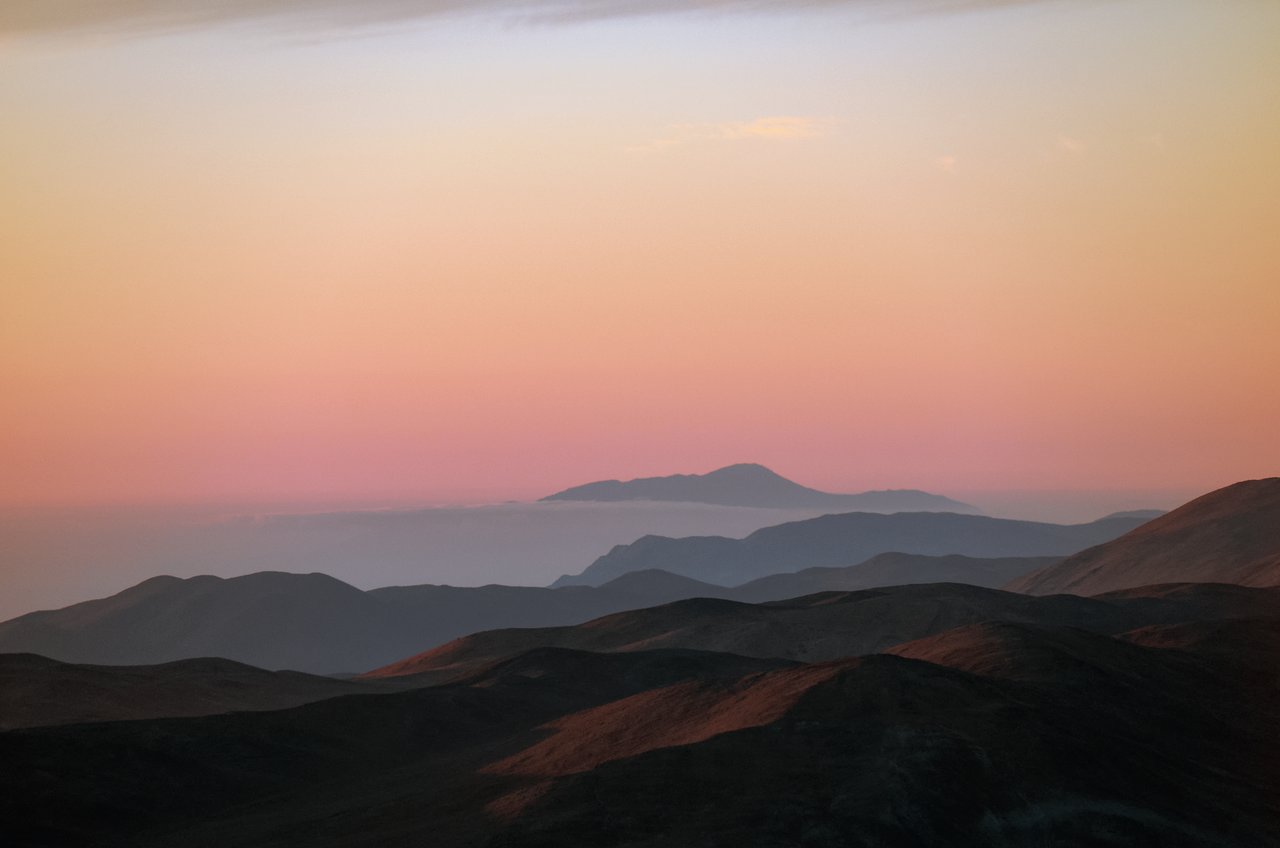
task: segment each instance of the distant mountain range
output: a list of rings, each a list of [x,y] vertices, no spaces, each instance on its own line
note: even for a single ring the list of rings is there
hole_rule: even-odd
[[[763,603],[699,597],[612,613],[574,626],[505,628],[474,633],[347,681],[266,672],[210,658],[137,669],[69,666],[28,655],[0,657],[0,723],[0,797],[5,842],[35,848],[306,845],[310,848],[432,845],[525,848],[571,845],[947,846],[951,848],[1150,845],[1165,848],[1280,847],[1280,739],[1275,732],[1280,692],[1280,588],[1166,579],[1266,581],[1278,546],[1270,480],[1215,492],[1110,544],[1037,570],[1035,582],[1094,562],[1082,575],[1100,583],[1137,575],[1161,583],[1093,595],[1017,593],[950,582],[830,591]],[[852,566],[804,569],[727,589],[661,570],[630,570],[602,588],[402,587],[362,592],[323,575],[260,574],[231,580],[157,578],[110,598],[0,624],[0,632],[60,640],[82,651],[211,645],[275,656],[354,658],[384,637],[416,638],[427,622],[474,622],[473,600],[498,619],[567,598],[562,613],[591,598],[640,599],[688,593],[748,594],[953,573],[991,581],[1041,562],[891,553]],[[838,529],[865,528],[865,513],[806,528],[771,527],[812,555]],[[1020,528],[1005,539],[1077,538],[1082,526]],[[992,524],[973,524],[974,538],[993,531]]]
[[[615,587],[556,590],[534,587],[491,586],[472,588],[427,585],[361,590],[323,574],[259,573],[238,577],[155,577],[110,597],[76,604],[59,610],[34,612],[0,624],[0,651],[36,653],[66,662],[129,665],[168,662],[184,658],[218,656],[265,668],[330,673],[363,671],[463,634],[495,627],[527,627],[579,622],[614,611],[663,603],[697,590],[685,581],[632,580]]]
[[[1145,515],[1104,519],[1084,525],[1057,525],[942,513],[848,513],[777,525],[738,540],[719,537],[647,538],[612,550],[576,578],[563,578],[554,588],[491,586],[468,588],[427,585],[361,590],[326,575],[265,572],[239,577],[153,578],[111,597],[24,615],[0,624],[0,651],[34,653],[67,663],[146,665],[200,657],[220,657],[255,666],[323,674],[364,672],[476,632],[512,627],[531,628],[575,625],[604,615],[698,597],[757,603],[829,591],[850,591],[888,585],[955,582],[994,588],[1053,566],[1057,559],[1140,526]],[[1177,579],[1195,579],[1184,568]]]
[[[799,485],[758,464],[743,463],[729,466],[704,474],[681,474],[624,481],[612,480],[594,482],[578,486],[544,497],[541,501],[578,501],[609,502],[642,500],[702,503],[735,506],[877,512],[934,511],[976,514],[982,512],[975,507],[940,495],[916,490],[887,490],[848,494],[829,493]]]
[[[363,591],[323,574],[258,573],[241,577],[154,578],[110,597],[55,610],[36,612],[0,624],[0,651],[36,653],[67,662],[136,665],[215,655],[262,667],[326,673],[365,671],[469,633],[503,627],[540,627],[581,623],[605,614],[699,596],[761,601],[832,589],[855,589],[878,585],[958,580],[993,587],[1051,562],[1045,559],[983,559],[889,555],[852,567],[776,575],[732,590],[659,570],[628,573],[602,587],[549,588],[497,586],[467,588],[431,585],[395,587]]]
[[[1068,592],[1087,595],[1161,582],[1188,581],[1213,581],[1254,586],[1280,586],[1280,477],[1242,482],[1208,493],[1116,539],[1081,552],[1057,564],[1019,578],[1008,584],[1011,590],[1036,594]]]
[[[630,544],[617,546],[577,575],[564,575],[552,586],[601,585],[630,571],[660,569],[718,585],[734,586],[771,574],[817,567],[838,567],[860,563],[880,553],[893,552],[938,556],[953,554],[987,558],[1006,557],[1065,556],[1115,538],[1145,523],[1143,518],[1108,518],[1081,525],[1063,525],[947,513],[906,513],[884,514],[858,512],[823,516],[760,529],[742,539],[710,536],[679,538],[645,536]]]

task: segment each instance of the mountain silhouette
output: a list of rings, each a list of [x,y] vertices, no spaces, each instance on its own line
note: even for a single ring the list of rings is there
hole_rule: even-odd
[[[733,590],[658,569],[629,572],[601,587],[546,588],[501,586],[457,587],[431,585],[392,587],[363,591],[325,575],[265,572],[239,577],[154,578],[108,598],[30,614],[0,624],[0,651],[36,653],[66,662],[127,665],[152,664],[196,657],[218,656],[264,668],[294,669],[316,673],[362,672],[470,633],[503,627],[536,627],[577,624],[609,613],[695,597],[771,600],[833,589],[852,590],[878,585],[946,580],[994,586],[1049,562],[1042,559],[983,560],[960,557],[937,558],[890,555],[859,566],[777,575]]]
[[[0,624],[0,652],[27,652],[73,663],[130,665],[164,663],[187,658],[217,656],[268,669],[289,669],[324,674],[364,671],[467,633],[495,627],[530,627],[581,622],[613,611],[647,606],[697,594],[715,593],[719,588],[674,575],[636,576],[614,587],[554,589],[535,587],[490,586],[470,588],[428,585],[361,590],[323,574],[263,572],[232,578],[205,576],[182,579],[166,576],[153,578],[110,597],[76,604],[59,610],[34,612]]]
[[[1095,595],[1018,593],[971,585],[932,583],[825,592],[760,604],[703,596],[611,613],[573,626],[508,628],[474,633],[346,682],[267,672],[211,658],[138,669],[66,666],[28,655],[0,657],[0,713],[27,723],[114,719],[0,731],[0,814],[6,841],[33,848],[306,845],[310,848],[440,845],[528,848],[569,845],[945,846],[949,848],[1148,845],[1174,848],[1280,846],[1280,739],[1275,732],[1280,691],[1280,586],[1182,582],[1120,588]],[[1036,562],[892,553],[849,567],[809,569],[730,589],[660,569],[630,570],[602,588],[396,587],[363,592],[320,574],[150,580],[119,595],[30,618],[20,631],[104,646],[262,642],[260,650],[275,657],[303,646],[422,634],[425,618],[461,622],[470,599],[521,609],[552,600],[739,591],[956,572],[988,578]],[[1270,481],[1256,481],[1212,494],[1125,537],[1142,570],[1187,556],[1250,578],[1268,573]],[[287,693],[310,702],[276,710],[258,698]],[[1029,529],[1031,539],[1080,531]]]
[[[578,486],[544,497],[541,501],[584,501],[607,502],[644,500],[704,503],[731,506],[786,508],[813,508],[849,511],[856,510],[872,512],[933,511],[980,513],[976,507],[939,495],[916,490],[887,490],[848,494],[828,493],[799,485],[758,464],[745,463],[728,466],[705,474],[681,474],[624,481],[612,480],[594,482]]]
[[[1280,586],[1280,477],[1240,482],[1204,495],[1116,539],[1081,552],[1057,564],[1012,580],[1009,589],[1036,594],[1062,593],[1092,594],[1155,583],[1192,582],[1236,583],[1252,586]]]
[[[763,528],[740,540],[714,536],[678,538],[646,536],[628,545],[618,545],[579,574],[562,576],[553,586],[600,585],[630,571],[658,568],[714,584],[734,586],[768,575],[816,567],[841,567],[859,563],[879,554],[893,552],[939,556],[953,554],[987,558],[1006,557],[1065,556],[1119,536],[1144,523],[1144,518],[1110,518],[1079,525],[1063,525],[947,513],[909,512],[887,514],[858,512],[829,515]]]

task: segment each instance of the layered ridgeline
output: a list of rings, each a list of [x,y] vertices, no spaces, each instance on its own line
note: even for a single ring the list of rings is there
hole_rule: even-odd
[[[1280,697],[1280,619],[1249,615],[1275,606],[1275,590],[1199,585],[1098,599],[1032,597],[944,586],[889,593],[873,615],[861,615],[857,606],[878,601],[821,597],[772,608],[745,606],[735,616],[827,615],[759,636],[798,651],[846,618],[869,628],[862,645],[894,640],[892,653],[809,663],[664,648],[660,634],[700,632],[710,641],[716,628],[700,626],[705,600],[654,611],[667,620],[653,627],[615,620],[603,628],[633,648],[616,654],[543,647],[483,665],[453,683],[391,694],[345,696],[282,711],[18,730],[0,733],[0,816],[10,841],[25,846],[353,846],[473,845],[512,848],[559,845],[802,845],[826,848],[854,845],[1039,846],[1046,845],[1275,846],[1280,838],[1280,739],[1274,731]],[[913,607],[917,627],[884,612]],[[1004,610],[1023,620],[975,620]],[[949,610],[947,621],[926,624],[940,610]]]
[[[489,586],[473,588],[427,585],[361,590],[327,575],[262,572],[233,578],[204,576],[182,579],[166,576],[153,578],[110,597],[89,601],[57,610],[34,612],[0,624],[0,652],[29,652],[73,663],[148,664],[193,657],[218,656],[265,668],[327,673],[363,671],[466,633],[497,627],[528,627],[578,622],[617,610],[641,607],[701,593],[704,585],[682,578],[627,581],[615,588],[557,590],[534,587]]]
[[[677,538],[647,535],[630,544],[616,546],[578,575],[563,575],[552,586],[601,585],[631,571],[659,569],[715,584],[733,586],[768,575],[816,567],[839,567],[861,562],[880,553],[893,552],[938,556],[953,554],[984,558],[1007,557],[1065,556],[1123,535],[1147,521],[1144,517],[1109,517],[1085,524],[1064,525],[948,513],[912,512],[885,514],[858,512],[828,515],[764,528],[741,539],[713,536]]]
[[[576,578],[564,578],[553,588],[499,586],[467,588],[429,585],[392,587],[363,591],[326,575],[264,572],[229,579],[156,577],[112,596],[59,609],[31,613],[0,624],[0,652],[28,652],[74,663],[147,664],[216,655],[260,667],[323,673],[358,672],[377,667],[469,633],[504,627],[540,627],[580,623],[605,614],[693,597],[719,597],[751,601],[772,600],[827,590],[852,590],[884,585],[950,581],[995,587],[1050,563],[1049,557],[1069,554],[1138,526],[1141,518],[1110,518],[1084,525],[1067,526],[941,513],[849,513],[774,526],[737,540],[719,537],[647,538],[616,548]]]
[[[546,497],[542,501],[608,502],[629,501],[659,501],[701,503],[734,506],[880,512],[921,511],[939,511],[963,513],[981,513],[976,507],[939,495],[917,490],[886,490],[849,494],[828,493],[797,484],[758,464],[745,463],[728,466],[706,474],[681,474],[624,481],[606,480],[573,487]]]
[[[1206,494],[1114,540],[1079,553],[1059,563],[1012,581],[1009,589],[1036,594],[1067,592],[1086,595],[1160,582],[1187,581],[1213,581],[1254,586],[1280,586],[1280,477],[1241,482]]]
[[[608,615],[574,627],[508,629],[479,633],[392,665],[350,685],[396,685],[408,691],[347,695],[280,710],[7,730],[0,737],[0,817],[9,841],[26,846],[353,846],[469,845],[512,848],[558,845],[942,845],[964,848],[1058,845],[1280,847],[1280,677],[1280,589],[1198,582],[1132,588],[1096,596],[1023,594],[951,583],[830,592],[758,605],[704,597]],[[159,715],[167,687],[180,692],[191,672],[254,676],[253,670],[183,663],[144,671]],[[306,621],[284,594],[260,605],[283,631]],[[919,557],[881,557],[863,564],[862,580],[898,568],[921,568]],[[52,685],[27,698],[26,713],[84,695]],[[691,587],[686,577],[647,571],[622,578],[635,586]],[[136,599],[100,601],[85,617],[107,619]],[[1213,519],[1229,527],[1257,491]],[[179,618],[216,605],[207,597],[171,613]],[[833,579],[820,570],[779,576],[795,581]],[[939,569],[965,565],[944,557],[926,561]],[[141,594],[159,597],[170,583],[161,582]],[[601,591],[578,587],[541,593]]]
[[[826,592],[800,598],[757,604],[706,598],[689,599],[661,606],[622,612],[572,627],[497,630],[470,635],[364,675],[365,680],[417,676],[426,684],[462,678],[495,662],[535,649],[557,648],[602,652],[679,649],[725,652],[743,656],[817,662],[879,651],[955,628],[987,622],[1075,628],[1105,634],[1117,634],[1142,627],[1188,621],[1280,616],[1280,589],[1258,589],[1222,584],[1178,584],[1142,588],[1089,598],[1066,595],[1040,597],[958,584],[929,584],[844,592]]]
[[[30,652],[69,662],[135,665],[217,655],[271,669],[287,668],[322,673],[365,671],[435,646],[462,635],[497,628],[578,624],[605,614],[694,597],[721,597],[750,601],[771,600],[833,589],[851,590],[890,584],[954,581],[994,587],[1053,561],[1039,558],[984,559],[886,554],[859,565],[776,575],[732,589],[657,570],[629,573],[601,587],[550,588],[495,586],[468,588],[430,585],[361,590],[326,575],[265,572],[239,577],[153,578],[113,596],[60,609],[33,613],[0,624],[0,652]]]

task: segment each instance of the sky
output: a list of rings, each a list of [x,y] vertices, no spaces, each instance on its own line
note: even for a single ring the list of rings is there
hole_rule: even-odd
[[[374,503],[533,497],[593,479],[704,471],[735,462],[760,462],[806,484],[837,490],[1202,490],[1280,472],[1280,163],[1280,4],[1258,0],[1094,0],[1090,2],[752,2],[205,0],[9,0],[0,11],[0,498],[4,506],[295,500]]]

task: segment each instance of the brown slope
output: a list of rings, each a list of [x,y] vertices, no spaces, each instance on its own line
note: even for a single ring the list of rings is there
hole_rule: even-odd
[[[1191,651],[1221,663],[1260,671],[1274,677],[1276,668],[1280,668],[1280,613],[1273,617],[1202,621],[1191,621],[1169,625],[1152,625],[1136,629],[1121,635],[1125,640],[1147,647]],[[1241,650],[1243,644],[1248,648]]]
[[[1120,673],[1138,680],[1150,674],[1159,677],[1188,676],[1184,658],[1156,653],[1136,644],[1076,628],[1053,628],[1004,622],[985,622],[954,629],[892,647],[886,653],[921,660],[987,677],[1047,683],[1070,680],[1086,692],[1102,684],[1105,676]]]
[[[638,652],[601,655],[546,649],[493,666],[460,684],[387,695],[340,698],[281,712],[37,729],[0,735],[0,818],[17,844],[73,846],[89,844],[341,848],[456,845],[528,848],[535,846],[950,846],[1271,846],[1280,832],[1280,743],[1274,733],[1280,680],[1241,681],[1232,669],[1190,650],[1155,649],[1049,628],[977,628],[962,645],[982,657],[990,644],[1021,658],[1017,673],[978,673],[890,655],[795,667],[708,654]],[[1222,648],[1246,653],[1249,635],[1227,633]],[[808,600],[814,608],[839,606],[828,596]]]
[[[1214,582],[1258,586],[1280,586],[1280,477],[1241,482],[1202,496],[1113,540],[1076,554],[1057,564],[1016,579],[1007,584],[1008,590],[1040,595],[1066,592],[1087,595],[1150,584],[1180,582]]]
[[[749,675],[731,683],[695,679],[671,686],[655,689],[572,714],[545,726],[552,736],[486,768],[488,772],[545,777],[587,771],[605,762],[661,748],[694,743],[722,733],[763,725],[781,718],[814,686],[829,679],[856,659],[832,663],[802,665],[776,671]]]
[[[482,773],[483,766],[534,744],[546,735],[538,725],[657,687],[676,686],[693,678],[711,686],[787,666],[784,662],[690,652],[643,652],[609,655],[545,649],[485,669],[459,685],[336,698],[281,711],[23,729],[0,733],[0,819],[13,844],[26,846],[127,845],[297,845],[320,846],[464,844],[489,826],[484,806],[523,779]]]
[[[799,692],[777,685],[780,697],[751,699],[752,689],[802,673],[800,669],[772,673],[719,695],[688,693],[703,709],[686,713],[668,690],[555,723],[552,737],[500,765],[555,776],[507,810],[512,817],[501,844],[510,848],[562,845],[951,846],[1224,846],[1275,845],[1280,834],[1280,771],[1275,764],[1280,747],[1272,730],[1280,699],[1277,679],[1258,689],[1196,653],[1159,651],[1092,634],[1047,629],[979,626],[934,637],[931,654],[970,667],[1002,652],[1016,662],[976,672],[884,655],[804,668],[814,678]],[[631,727],[664,712],[674,718],[653,731],[663,738],[694,738],[685,744],[639,750]],[[739,729],[722,715],[744,715]],[[703,723],[725,732],[699,735]],[[765,705],[782,709],[769,721]]]
[[[960,584],[926,584],[841,593],[833,592],[765,604],[745,604],[726,600],[698,599],[611,615],[574,627],[492,631],[475,634],[366,674],[370,678],[420,675],[423,683],[457,679],[499,659],[543,646],[610,652],[662,648],[682,648],[814,662],[871,653],[960,626],[990,621],[1077,627],[1109,635],[1149,624],[1164,624],[1203,618],[1264,616],[1280,602],[1280,591],[1208,584],[1136,590],[1113,597],[1085,598],[1063,595],[1040,598]]]
[[[236,711],[282,709],[347,694],[385,691],[388,687],[364,682],[339,680],[293,672],[271,672],[223,659],[214,658],[187,660],[152,666],[103,666],[66,664],[32,654],[0,654],[0,730],[87,722],[206,715]]]

